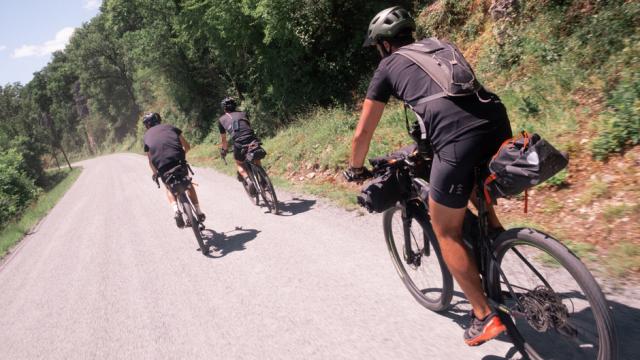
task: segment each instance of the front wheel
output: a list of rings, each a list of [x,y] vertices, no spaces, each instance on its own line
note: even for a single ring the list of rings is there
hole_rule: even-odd
[[[555,239],[541,232],[526,228],[507,230],[497,238],[493,245],[496,263],[491,266],[489,278],[491,279],[490,294],[493,300],[497,301],[506,316],[500,316],[507,322],[508,332],[516,345],[523,349],[531,359],[586,359],[609,360],[617,359],[617,343],[614,324],[603,293],[593,277],[582,262],[567,248]]]
[[[189,221],[197,241],[203,255],[207,255],[209,252],[209,248],[205,245],[204,240],[201,233],[200,225],[199,221],[195,215],[190,202],[187,197],[184,193],[180,195],[180,199],[186,216]]]
[[[411,294],[421,305],[433,311],[444,311],[449,307],[453,293],[453,284],[452,277],[445,264],[440,251],[439,245],[426,214],[424,206],[409,204],[409,209],[399,205],[388,210],[383,215],[383,228],[388,249],[398,274]]]

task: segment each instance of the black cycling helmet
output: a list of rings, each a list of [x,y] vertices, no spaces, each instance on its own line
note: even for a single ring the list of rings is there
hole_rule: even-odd
[[[231,97],[227,97],[222,100],[221,105],[222,108],[224,112],[234,112],[237,106],[235,99]]]
[[[375,45],[384,39],[390,39],[395,37],[404,30],[415,30],[415,22],[407,10],[399,6],[395,6],[381,11],[373,18],[369,25],[366,37],[362,47],[367,47]]]
[[[143,123],[147,129],[152,127],[161,123],[161,117],[158,113],[152,112],[148,112],[150,113],[146,113],[143,117]]]

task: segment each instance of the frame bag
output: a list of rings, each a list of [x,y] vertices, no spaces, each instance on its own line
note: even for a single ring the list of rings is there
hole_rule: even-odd
[[[556,149],[549,143],[537,134],[529,134],[523,131],[520,136],[509,139],[505,141],[489,163],[490,174],[484,182],[484,189],[487,201],[519,194],[528,189],[545,181],[563,169],[568,165],[567,156]]]

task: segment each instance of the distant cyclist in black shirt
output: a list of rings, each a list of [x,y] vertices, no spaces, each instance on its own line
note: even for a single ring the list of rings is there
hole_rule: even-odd
[[[363,166],[372,136],[382,115],[386,103],[392,95],[413,106],[413,110],[425,128],[423,140],[434,153],[430,181],[429,206],[431,221],[441,247],[446,264],[473,307],[471,323],[463,337],[468,346],[478,345],[497,336],[506,328],[490,307],[482,288],[477,266],[467,251],[462,241],[462,226],[466,208],[473,190],[474,178],[474,167],[488,160],[497,150],[503,141],[511,136],[510,124],[504,106],[496,95],[482,89],[470,95],[455,97],[434,95],[443,92],[443,88],[413,61],[395,52],[400,48],[415,42],[412,33],[415,29],[415,23],[406,10],[400,7],[391,7],[377,14],[370,23],[364,46],[375,46],[382,59],[370,83],[352,143],[350,166],[346,173],[348,178],[355,179],[366,177],[368,172]],[[490,225],[498,232],[502,227],[491,207],[489,218]]]
[[[225,114],[220,117],[218,122],[218,126],[221,137],[221,155],[224,156],[228,153],[228,146],[227,133],[233,139],[233,155],[237,166],[238,178],[252,195],[256,191],[252,182],[248,180],[248,175],[244,169],[243,164],[250,147],[253,154],[254,163],[260,164],[260,160],[267,154],[260,145],[260,141],[252,129],[246,113],[237,111],[237,103],[233,98],[227,97],[221,101],[221,107]]]
[[[163,176],[165,172],[186,161],[186,154],[190,149],[190,145],[183,136],[181,130],[173,126],[166,124],[161,124],[161,116],[157,113],[146,113],[143,118],[143,123],[146,129],[143,139],[144,145],[144,150],[148,157],[149,165],[153,172],[153,179],[160,178],[164,181]],[[184,220],[180,214],[176,199],[167,187],[166,195],[175,214],[176,225],[181,228],[184,227]],[[200,208],[198,198],[194,188],[190,187],[187,192],[190,199],[193,204],[200,221],[204,221],[205,217]]]

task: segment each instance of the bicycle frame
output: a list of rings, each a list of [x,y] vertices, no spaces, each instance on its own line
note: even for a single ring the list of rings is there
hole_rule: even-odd
[[[512,285],[501,266],[497,247],[511,238],[495,236],[491,232],[489,221],[490,204],[483,190],[484,186],[482,174],[483,169],[479,167],[475,171],[476,191],[474,197],[477,212],[475,216],[468,208],[463,227],[463,238],[476,262],[482,283],[482,287],[488,298],[490,304],[507,328],[507,334],[511,340],[516,351],[520,353],[523,359],[542,359],[534,347],[523,336],[516,325],[515,317],[526,317],[527,307],[525,303],[526,298],[519,291],[517,284]],[[415,152],[398,158],[376,159],[370,160],[374,173],[379,175],[391,168],[403,182],[402,198],[398,202],[401,213],[404,239],[401,259],[399,255],[400,249],[394,250],[396,266],[399,260],[410,266],[421,266],[421,254],[429,255],[429,250],[439,254],[438,242],[430,223],[428,203],[425,198],[424,191],[429,189],[428,176],[417,174],[415,168],[422,165],[414,161],[417,157]],[[556,292],[545,278],[517,247],[507,248],[535,277],[551,292]],[[420,241],[411,230],[412,220],[422,225],[423,232],[422,249],[420,249]],[[433,244],[434,248],[430,250],[429,241]]]

